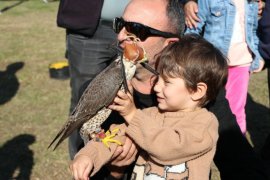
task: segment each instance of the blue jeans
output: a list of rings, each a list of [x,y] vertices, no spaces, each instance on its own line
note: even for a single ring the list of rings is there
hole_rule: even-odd
[[[108,47],[116,41],[116,35],[112,29],[112,23],[104,22],[100,22],[95,33],[92,37],[89,37],[71,32],[67,31],[67,57],[69,62],[70,74],[71,100],[70,109],[70,113],[75,108],[82,94],[87,86],[93,79],[93,78],[105,68],[106,68],[116,54],[116,52]],[[72,160],[74,156],[84,144],[79,134],[79,129],[73,132],[69,138],[69,151],[70,157]]]

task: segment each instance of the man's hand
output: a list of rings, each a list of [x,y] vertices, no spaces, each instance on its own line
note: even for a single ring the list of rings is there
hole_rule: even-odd
[[[196,2],[192,1],[188,1],[184,6],[185,18],[185,22],[187,26],[187,27],[192,28],[196,28],[197,26],[197,22],[201,21],[200,20],[198,16],[197,17],[198,10],[198,6]]]
[[[91,159],[87,156],[81,155],[79,155],[75,157],[75,158],[71,163],[69,167],[74,179],[77,180],[89,180],[89,174],[93,167],[93,163]]]
[[[127,166],[131,164],[136,160],[136,156],[138,152],[138,150],[136,146],[133,142],[132,140],[127,137],[126,136],[126,140],[123,146],[118,146],[118,148],[116,150],[113,155],[112,160],[108,165],[109,165],[108,168],[110,171],[112,176],[118,179],[122,177]]]

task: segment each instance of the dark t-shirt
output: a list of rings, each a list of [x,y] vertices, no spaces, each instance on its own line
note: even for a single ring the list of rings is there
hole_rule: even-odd
[[[66,29],[71,32],[87,36],[92,36],[95,32],[100,19],[101,12],[103,3],[103,0],[60,0],[59,7],[57,15],[57,24],[58,26]]]

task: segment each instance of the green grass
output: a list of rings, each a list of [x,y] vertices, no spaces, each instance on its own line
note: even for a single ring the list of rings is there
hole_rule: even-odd
[[[11,78],[10,83],[14,83],[18,80],[19,86],[15,95],[8,101],[0,106],[0,142],[1,148],[0,153],[0,159],[5,151],[6,143],[16,137],[23,134],[28,134],[34,137],[36,141],[29,148],[33,151],[34,163],[32,168],[31,179],[67,179],[71,177],[67,170],[68,166],[67,142],[63,143],[56,151],[47,150],[47,146],[61,126],[66,121],[68,112],[70,95],[68,81],[54,80],[49,78],[48,68],[49,64],[63,59],[65,50],[65,31],[56,26],[56,17],[58,2],[50,3],[46,4],[41,1],[27,1],[6,11],[0,15],[0,72],[6,71],[6,67],[11,64],[18,62],[23,62],[24,66],[15,73],[15,77]],[[5,1],[0,3],[0,9],[16,3],[16,1]],[[1,171],[6,162],[1,161],[0,175],[4,176]],[[20,141],[16,147],[18,151],[23,148]],[[14,164],[18,163],[21,159],[12,159]],[[12,151],[7,155],[11,157],[17,152]]]
[[[0,179],[4,179],[3,174],[15,177],[21,172],[26,172],[31,170],[31,175],[30,179],[71,179],[70,175],[68,171],[68,166],[69,160],[67,150],[67,140],[55,151],[47,150],[48,145],[59,129],[66,120],[69,107],[70,94],[69,81],[54,80],[49,77],[48,68],[49,64],[63,59],[65,50],[65,30],[56,26],[56,16],[58,5],[58,1],[46,4],[39,0],[33,0],[31,1],[26,1],[6,11],[0,15],[0,86],[10,98],[6,99],[0,91],[0,99],[5,99],[5,103],[0,104]],[[258,153],[267,135],[270,131],[269,106],[269,102],[266,77],[266,70],[264,72],[252,75],[249,90],[250,95],[248,109],[249,139],[253,145]],[[23,62],[24,66],[13,75],[4,75],[7,66],[17,62]],[[19,1],[0,1],[0,9],[11,5]],[[18,169],[20,165],[26,169]],[[7,174],[9,169],[12,175]],[[33,155],[33,162],[30,160]],[[32,142],[35,137],[35,143]]]

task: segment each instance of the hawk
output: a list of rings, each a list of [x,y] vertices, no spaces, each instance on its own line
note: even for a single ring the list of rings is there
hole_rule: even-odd
[[[144,49],[137,44],[138,41],[137,38],[131,38],[134,39],[131,43],[126,43],[124,49],[116,59],[105,69],[100,73],[90,82],[88,86],[85,90],[73,112],[70,115],[67,121],[50,144],[48,148],[58,139],[59,139],[57,143],[54,148],[54,151],[61,142],[69,136],[70,136],[73,131],[80,128],[80,134],[85,144],[90,140],[88,139],[94,138],[97,133],[101,131],[100,125],[107,119],[111,112],[111,110],[107,108],[113,101],[119,89],[123,88],[124,85],[126,91],[128,91],[126,83],[126,80],[130,80],[134,76],[136,69],[136,63],[143,63],[143,66],[150,70],[150,71],[154,73],[156,72],[152,69],[145,63],[147,59]]]

